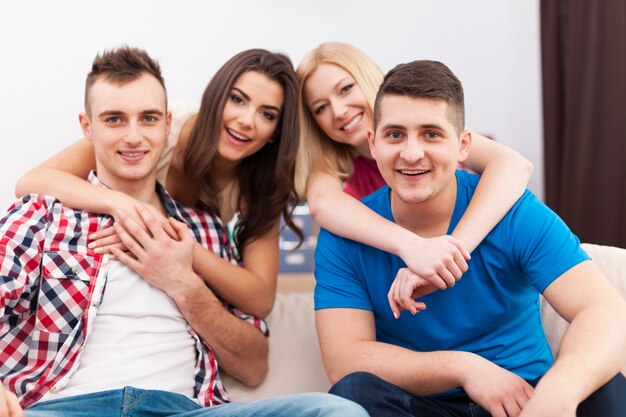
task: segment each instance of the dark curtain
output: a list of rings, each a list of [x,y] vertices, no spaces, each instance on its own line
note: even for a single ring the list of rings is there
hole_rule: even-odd
[[[626,247],[626,0],[541,0],[541,28],[544,117],[545,174],[546,203],[559,214],[583,242]]]

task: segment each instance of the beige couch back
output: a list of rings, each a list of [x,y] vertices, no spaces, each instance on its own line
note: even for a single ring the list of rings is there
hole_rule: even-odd
[[[330,386],[325,374],[315,331],[313,304],[313,295],[309,292],[303,293],[277,293],[276,305],[267,320],[270,330],[269,372],[263,384],[255,389],[247,388],[229,376],[224,374],[224,384],[235,401],[245,401],[286,394],[315,391],[326,392]],[[626,250],[618,248],[587,244],[583,244],[583,247],[626,300]],[[542,316],[549,342],[554,352],[558,352],[560,341],[568,324],[546,303],[542,303]],[[626,318],[617,318],[624,321],[626,326]],[[626,366],[623,371],[626,375]]]

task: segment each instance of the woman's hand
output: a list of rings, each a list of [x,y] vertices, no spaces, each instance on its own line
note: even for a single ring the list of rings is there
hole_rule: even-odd
[[[426,308],[425,303],[416,301],[416,299],[439,289],[428,282],[428,281],[412,272],[407,268],[401,268],[398,272],[394,281],[388,293],[388,300],[395,318],[399,318],[402,310],[408,310],[414,315]]]
[[[93,233],[88,237],[91,242],[87,246],[96,253],[102,254],[107,253],[112,253],[112,248],[116,248],[125,252],[127,250],[113,226],[111,226]],[[148,230],[141,218],[136,208],[139,203],[133,198],[124,193],[114,205],[118,208],[112,213],[115,223],[120,223],[120,212],[129,217],[147,232]],[[165,217],[155,208],[148,205],[144,205],[145,209],[151,213],[157,223],[161,225],[167,234],[174,239],[176,238],[176,233],[174,229]]]
[[[438,289],[445,289],[454,286],[455,282],[469,269],[466,261],[470,259],[470,255],[460,240],[448,235],[431,238],[423,238],[405,229],[407,233],[404,241],[400,243],[398,254],[406,264],[408,269],[414,274],[424,279]]]

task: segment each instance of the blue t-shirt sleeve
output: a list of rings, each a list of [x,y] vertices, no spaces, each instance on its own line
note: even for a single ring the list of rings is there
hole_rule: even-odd
[[[353,308],[369,310],[373,309],[368,293],[362,280],[358,276],[351,261],[349,245],[356,243],[344,239],[322,229],[319,235],[315,253],[315,272],[316,284],[314,296],[316,310],[328,308]]]
[[[529,278],[537,290],[542,293],[553,281],[574,266],[590,258],[580,246],[580,241],[570,230],[560,217],[527,190],[505,218],[506,233],[508,242],[511,242],[513,254],[525,275]]]

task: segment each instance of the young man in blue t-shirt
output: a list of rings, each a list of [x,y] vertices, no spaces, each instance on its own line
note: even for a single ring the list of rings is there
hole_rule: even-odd
[[[399,257],[322,230],[316,253],[316,285],[315,295],[317,328],[326,368],[334,387],[330,391],[361,403],[372,416],[562,416],[575,417],[579,403],[595,392],[605,410],[596,409],[593,400],[582,403],[577,415],[616,416],[626,405],[618,393],[626,391],[626,379],[619,372],[626,359],[626,328],[620,318],[626,317],[626,305],[580,247],[579,241],[556,214],[527,191],[498,225],[473,252],[468,270],[454,286],[441,292],[407,269]],[[477,185],[477,177],[455,169],[466,158],[472,135],[464,129],[463,89],[460,82],[445,65],[429,60],[400,65],[388,73],[378,93],[375,106],[375,132],[369,132],[370,149],[388,186],[362,200],[373,211],[421,236],[432,237],[451,233],[469,203]],[[559,356],[554,363],[541,325],[539,307],[539,293],[571,324],[565,336]]]

